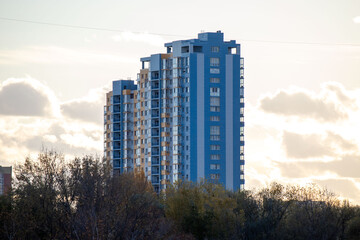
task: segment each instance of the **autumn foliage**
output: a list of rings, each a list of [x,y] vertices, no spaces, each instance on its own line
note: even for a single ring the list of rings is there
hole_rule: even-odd
[[[351,205],[346,201],[341,201],[332,193],[313,185],[305,187],[293,186],[284,186],[274,183],[268,187],[257,191],[242,191],[234,192],[225,190],[222,186],[204,181],[199,183],[179,182],[169,188],[161,195],[155,194],[150,183],[142,175],[126,174],[119,176],[111,176],[111,168],[109,163],[95,157],[87,156],[69,161],[65,161],[62,155],[52,151],[43,151],[35,161],[27,157],[24,164],[16,167],[13,189],[10,194],[0,197],[0,239],[249,239],[300,239],[360,239],[360,211],[358,206]]]

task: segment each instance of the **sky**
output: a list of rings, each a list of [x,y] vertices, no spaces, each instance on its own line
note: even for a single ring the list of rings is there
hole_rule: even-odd
[[[262,188],[274,181],[284,184],[318,184],[355,203],[360,203],[360,0],[341,1],[337,0],[297,1],[280,0],[194,1],[159,1],[79,0],[75,1],[35,0],[0,0],[0,166],[20,164],[28,156],[35,157],[42,148],[54,149],[63,153],[68,157],[96,154],[102,157],[103,145],[103,106],[112,81],[120,79],[135,79],[141,66],[140,59],[151,54],[165,52],[164,43],[176,40],[196,38],[199,32],[222,30],[226,40],[235,40],[241,44],[241,54],[245,61],[245,171],[246,189]]]

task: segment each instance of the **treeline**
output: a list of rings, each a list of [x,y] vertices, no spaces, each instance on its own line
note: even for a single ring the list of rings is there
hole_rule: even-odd
[[[276,183],[259,191],[241,191],[235,192],[227,191],[221,186],[206,182],[196,183],[182,182],[168,189],[165,194],[158,196],[142,175],[126,174],[116,177],[111,177],[111,166],[98,158],[87,156],[66,162],[62,156],[53,151],[40,153],[37,160],[26,159],[25,163],[16,167],[12,191],[6,195],[0,197],[0,239],[249,239],[289,239],[293,240],[302,239],[360,239],[360,210],[358,206],[352,206],[346,201],[340,201],[334,194],[315,186],[304,187],[292,186],[285,187]]]

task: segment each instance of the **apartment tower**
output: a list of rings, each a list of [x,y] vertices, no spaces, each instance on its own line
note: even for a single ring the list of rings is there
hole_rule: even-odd
[[[213,32],[199,33],[197,39],[183,40],[166,43],[166,54],[154,54],[148,57],[141,58],[142,66],[138,75],[136,84],[131,80],[119,80],[113,82],[112,91],[107,94],[104,115],[104,125],[105,141],[104,151],[105,157],[111,161],[115,175],[130,171],[142,171],[146,177],[153,185],[156,192],[166,189],[168,185],[180,180],[198,181],[205,178],[209,180],[223,184],[228,190],[235,190],[244,188],[244,63],[240,53],[240,45],[233,40],[224,42],[223,32]]]
[[[12,167],[6,167],[0,166],[0,195],[6,194],[7,192],[11,190],[12,172]]]

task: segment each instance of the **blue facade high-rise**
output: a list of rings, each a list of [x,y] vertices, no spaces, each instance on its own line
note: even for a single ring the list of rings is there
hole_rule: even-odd
[[[114,174],[129,171],[143,171],[148,180],[152,182],[154,189],[158,192],[180,179],[195,181],[205,178],[222,184],[228,189],[234,190],[244,188],[244,62],[240,55],[240,45],[233,41],[224,41],[222,32],[218,31],[214,33],[200,33],[197,39],[183,40],[166,43],[167,53],[163,54],[155,54],[148,57],[141,58],[142,67],[138,75],[137,84],[130,80],[113,81],[113,91],[107,94],[107,104],[105,108],[105,155],[113,164]]]

